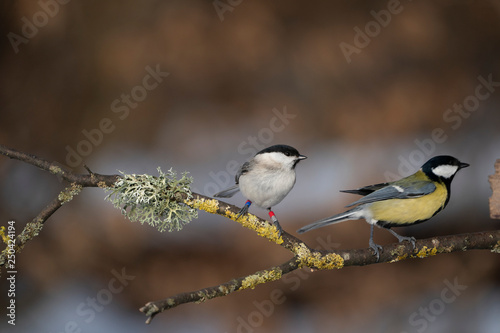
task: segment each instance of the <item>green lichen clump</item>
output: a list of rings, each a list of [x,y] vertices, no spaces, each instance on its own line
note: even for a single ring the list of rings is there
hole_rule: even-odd
[[[188,177],[186,172],[183,173],[181,178],[177,180],[177,173],[170,168],[165,174],[158,168],[159,176],[128,174],[122,172],[122,178],[115,183],[113,187],[108,189],[111,193],[105,199],[111,201],[116,208],[120,208],[123,214],[129,219],[134,222],[138,221],[142,224],[146,223],[157,228],[161,232],[166,231],[181,230],[183,226],[198,216],[197,210],[190,207],[181,201],[180,195],[186,195],[189,200],[192,196],[190,185],[193,181],[192,177]]]

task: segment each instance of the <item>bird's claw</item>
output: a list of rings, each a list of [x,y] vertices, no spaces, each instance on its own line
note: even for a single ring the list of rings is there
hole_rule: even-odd
[[[416,239],[413,237],[408,237],[408,239],[407,239],[412,245],[413,250],[417,249],[416,248]]]
[[[278,238],[280,238],[283,232],[283,230],[279,223],[277,219],[274,222],[273,220],[273,225],[277,228],[278,232]]]
[[[386,229],[390,232],[397,238],[400,243],[404,241],[407,241],[411,243],[413,250],[415,250],[416,246],[416,240],[414,237],[410,236],[401,236],[391,229]]]
[[[248,206],[246,205],[244,205],[239,212],[236,219],[238,219],[243,215],[245,215],[248,211]]]
[[[247,213],[250,206],[252,202],[249,200],[247,200],[244,205],[240,210],[237,216],[236,220],[238,220],[241,216],[246,214]]]
[[[411,243],[413,250],[415,250],[416,246],[416,239],[414,237],[410,236],[399,236],[398,239],[399,242],[407,241]]]
[[[270,215],[272,222],[272,223],[276,228],[278,231],[278,238],[281,237],[283,230],[281,226],[280,225],[278,220],[274,214],[275,213],[269,214]]]
[[[380,251],[382,250],[382,246],[375,243],[370,239],[369,246],[374,252],[375,255],[377,259],[376,261],[378,262],[380,258]]]

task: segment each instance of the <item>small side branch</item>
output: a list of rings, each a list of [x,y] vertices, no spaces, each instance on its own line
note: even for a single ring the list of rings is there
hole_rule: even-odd
[[[146,323],[149,324],[155,315],[169,309],[171,309],[179,305],[189,303],[200,303],[218,297],[226,296],[236,291],[240,291],[246,289],[254,289],[257,285],[281,279],[282,275],[291,272],[299,267],[299,261],[295,257],[279,266],[273,267],[269,269],[260,271],[250,275],[233,279],[227,282],[216,286],[210,287],[195,291],[183,293],[159,301],[149,302],[139,310],[148,316]]]
[[[16,149],[9,148],[3,145],[0,145],[0,154],[7,156],[7,157],[28,163],[53,174],[70,183],[74,183],[86,187],[104,187],[111,186],[119,179],[120,175],[102,175],[94,173],[86,174],[79,174],[66,170],[57,163],[50,162],[34,155],[29,154],[15,150]]]
[[[121,177],[117,175],[102,175],[89,172],[89,174],[76,174],[70,171],[65,170],[56,163],[50,162],[36,156],[22,152],[0,145],[0,154],[4,155],[10,158],[25,162],[41,169],[47,171],[72,184],[58,194],[32,221],[28,222],[21,233],[16,237],[14,248],[17,254],[24,247],[26,243],[38,235],[42,229],[44,224],[48,219],[55,212],[64,204],[68,202],[81,191],[82,187],[106,187],[111,186]],[[5,265],[6,255],[6,249],[0,253],[0,267]]]
[[[45,222],[64,204],[72,200],[74,196],[78,195],[82,187],[76,184],[72,184],[58,194],[58,196],[51,201],[32,221],[28,222],[20,234],[18,234],[15,240],[15,244],[14,249],[16,253],[22,250],[27,242],[31,240],[39,234],[43,227]],[[6,249],[0,253],[0,266],[5,265],[7,254]]]

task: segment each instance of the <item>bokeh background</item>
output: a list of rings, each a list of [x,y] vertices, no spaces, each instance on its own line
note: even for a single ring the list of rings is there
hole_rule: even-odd
[[[232,164],[245,162],[257,149],[277,143],[291,144],[309,158],[299,164],[296,188],[275,210],[285,230],[294,234],[298,227],[338,212],[357,197],[337,192],[410,174],[434,154],[450,154],[472,165],[457,175],[449,207],[429,222],[396,231],[419,238],[496,229],[500,222],[489,218],[488,201],[491,191],[487,180],[500,153],[500,4],[495,1],[384,1],[328,3],[319,1],[87,1],[25,0],[0,3],[0,143],[51,160],[77,172],[84,172],[83,162],[97,173],[157,173],[157,167],[191,172],[197,192],[210,195],[232,181]],[[101,189],[88,189],[53,215],[38,236],[17,256],[16,327],[9,326],[4,315],[0,321],[0,331],[47,332],[500,332],[500,259],[488,250],[449,254],[425,259],[316,272],[300,271],[283,280],[201,304],[184,305],[157,316],[148,327],[138,309],[148,301],[214,285],[284,262],[291,254],[232,222],[204,213],[179,232],[160,233],[153,227],[127,221],[105,198]],[[17,233],[66,185],[53,176],[27,164],[0,157],[0,226],[14,219]],[[353,221],[306,233],[300,237],[312,246],[348,249],[368,246],[369,226],[363,221]],[[382,245],[396,241],[387,231],[376,230],[375,240]],[[8,302],[5,272],[0,279],[2,309]],[[227,201],[241,206],[245,199],[239,195]],[[114,276],[124,272],[127,277],[120,286]],[[252,212],[266,218],[267,213],[253,206]]]

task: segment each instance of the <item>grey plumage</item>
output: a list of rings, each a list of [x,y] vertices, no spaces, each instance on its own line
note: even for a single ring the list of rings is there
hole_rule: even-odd
[[[329,225],[338,223],[350,220],[353,220],[361,218],[361,214],[364,206],[358,206],[344,212],[315,222],[311,224],[305,226],[297,230],[299,234],[315,229]]]
[[[422,196],[433,192],[436,188],[434,184],[427,181],[414,181],[407,184],[406,183],[404,188],[400,186],[396,185],[389,185],[376,190],[372,192],[358,200],[346,206],[349,207],[365,203],[370,203],[383,200],[394,199],[403,199],[414,198]],[[364,188],[360,189],[363,190]]]
[[[239,191],[239,189],[238,185],[234,185],[234,186],[228,188],[215,194],[214,196],[216,197],[227,198],[231,197]]]
[[[247,213],[249,206],[253,203],[260,207],[267,209],[271,219],[278,229],[281,235],[281,228],[277,219],[271,209],[275,205],[281,202],[291,190],[295,183],[296,178],[295,167],[299,161],[306,158],[298,152],[295,148],[285,145],[276,145],[264,149],[259,152],[250,160],[242,165],[235,176],[235,185],[228,188],[215,194],[214,197],[231,197],[240,190],[248,200],[238,214],[238,218],[242,215]]]

